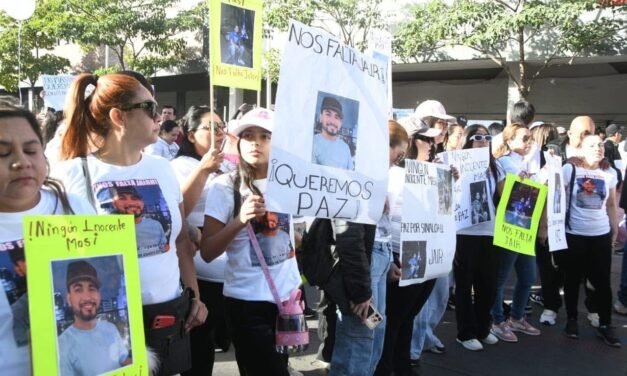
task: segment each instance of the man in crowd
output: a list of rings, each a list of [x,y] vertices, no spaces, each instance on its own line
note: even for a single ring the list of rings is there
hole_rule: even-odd
[[[588,116],[578,116],[572,120],[569,130],[567,131],[567,135],[560,147],[562,160],[565,161],[572,157],[579,157],[581,144],[583,137],[588,134],[595,134],[595,124],[592,118]]]
[[[615,124],[610,124],[606,129],[606,138],[604,144],[605,158],[609,161],[610,165],[616,172],[618,178],[617,181],[617,188],[622,181],[622,163],[621,156],[619,151],[618,146],[622,139],[622,128]]]
[[[323,98],[320,114],[321,132],[314,136],[313,144],[312,163],[349,170],[353,170],[354,166],[350,149],[348,145],[339,137],[342,126],[343,118],[343,110],[339,101],[333,97],[327,96]]]
[[[162,107],[161,120],[162,122],[168,120],[176,121],[176,110],[173,106],[169,105],[165,105]]]
[[[112,371],[132,363],[128,349],[115,326],[108,321],[96,319],[101,302],[100,283],[96,269],[87,261],[72,261],[67,268],[66,282],[67,290],[66,300],[74,315],[74,322],[58,337],[60,375],[64,376],[83,375],[96,375]]]

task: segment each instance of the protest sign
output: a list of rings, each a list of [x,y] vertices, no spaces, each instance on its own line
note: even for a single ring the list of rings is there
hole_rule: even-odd
[[[71,75],[42,75],[43,89],[43,98],[45,106],[53,108],[57,111],[62,111],[64,108],[65,100],[68,89],[75,77]]]
[[[507,174],[503,191],[497,210],[494,237],[494,245],[513,251],[528,255],[535,255],[535,242],[539,224],[547,194],[547,186],[528,179],[523,179],[513,174]]]
[[[452,176],[450,169],[447,165],[430,163],[411,160],[405,160],[405,182],[403,194],[402,219],[400,237],[401,242],[400,247],[401,278],[399,282],[400,287],[421,282],[448,274],[451,270],[456,247],[455,226],[453,215]]]
[[[546,170],[548,182],[547,207],[548,240],[550,251],[562,250],[567,248],[565,232],[566,201],[561,157],[553,155],[547,152],[544,152]]]
[[[261,87],[262,22],[262,2],[258,0],[210,0],[210,51],[211,81],[212,85],[241,88],[260,91]]]
[[[131,215],[85,216],[65,215],[61,216],[26,216],[24,226],[25,250],[29,276],[37,276],[36,283],[29,283],[29,313],[31,326],[33,370],[35,375],[66,375],[89,374],[124,375],[148,375],[143,324],[138,262],[134,221]]]
[[[457,230],[475,226],[483,228],[494,228],[494,207],[492,197],[492,193],[495,187],[494,179],[489,179],[489,148],[484,148],[456,150],[442,153],[442,159],[445,165],[453,165],[459,170],[460,178],[453,184],[453,194],[455,199],[454,212],[453,210]]]
[[[276,109],[265,204],[274,211],[314,217],[347,219],[355,222],[375,224],[381,216],[386,193],[389,162],[389,140],[386,116],[386,98],[387,76],[384,65],[346,45],[326,32],[292,21],[288,31],[288,39],[282,62],[276,102]]]
[[[393,36],[388,31],[377,29],[372,29],[369,31],[368,42],[368,50],[372,57],[378,60],[386,66],[387,78],[387,93],[388,115],[391,119],[392,116],[393,103],[392,94],[393,93],[392,86],[392,44]]]

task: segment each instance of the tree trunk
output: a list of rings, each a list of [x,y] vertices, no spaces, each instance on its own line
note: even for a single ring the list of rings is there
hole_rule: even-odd
[[[521,99],[526,100],[529,93],[529,89],[527,79],[526,64],[525,51],[525,47],[524,28],[522,25],[518,30],[519,64],[519,90]]]

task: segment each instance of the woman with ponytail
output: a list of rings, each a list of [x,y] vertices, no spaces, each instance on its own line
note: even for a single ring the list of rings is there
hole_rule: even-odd
[[[98,214],[132,214],[135,219],[145,331],[147,344],[157,352],[161,364],[159,375],[177,374],[189,368],[189,337],[186,333],[192,328],[204,322],[208,312],[199,297],[193,258],[195,250],[187,235],[181,191],[172,168],[166,160],[143,154],[142,150],[157,140],[159,129],[158,105],[144,77],[133,72],[107,74],[99,78],[90,74],[81,74],[71,84],[65,109],[67,117],[61,155],[66,161],[60,164],[57,173],[70,191],[90,199]],[[154,318],[170,310],[176,311],[176,324],[170,327],[174,334],[165,338],[158,337],[152,325]],[[181,291],[180,280],[187,290]]]

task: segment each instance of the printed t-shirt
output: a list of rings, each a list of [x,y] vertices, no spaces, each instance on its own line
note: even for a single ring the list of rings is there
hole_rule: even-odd
[[[350,149],[346,143],[338,137],[335,141],[326,140],[322,135],[318,134],[314,136],[313,145],[313,155],[312,162],[316,164],[339,168],[349,170],[353,170],[354,167]]]

